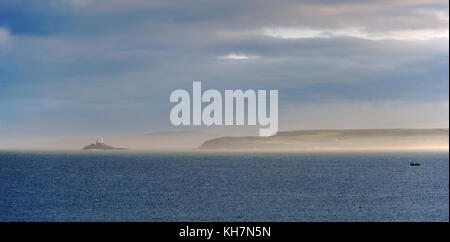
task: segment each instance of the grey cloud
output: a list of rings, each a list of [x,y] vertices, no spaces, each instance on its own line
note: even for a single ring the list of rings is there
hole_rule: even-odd
[[[226,89],[280,89],[280,105],[314,104],[317,108],[338,101],[351,110],[353,102],[412,102],[437,103],[448,102],[448,38],[419,41],[389,40],[375,40],[346,37],[284,39],[261,35],[262,27],[284,27],[328,29],[358,27],[370,33],[383,33],[391,31],[408,31],[412,29],[448,30],[448,23],[435,14],[441,12],[448,17],[448,2],[444,1],[280,1],[149,1],[33,1],[0,1],[0,5],[7,6],[9,13],[0,12],[5,19],[0,26],[10,31],[12,40],[8,49],[0,49],[0,109],[0,119],[2,131],[17,132],[23,125],[30,132],[47,132],[68,134],[72,132],[113,132],[118,129],[128,133],[168,126],[169,94],[173,89],[182,88],[190,90],[193,81],[202,81],[205,88]],[[217,59],[228,54],[239,54],[260,57],[246,60]],[[430,123],[438,123],[439,115],[430,115]],[[393,113],[384,109],[378,109],[387,116]],[[413,105],[397,105],[397,107],[412,108]],[[101,121],[104,125],[91,125]],[[120,127],[128,122],[130,127]]]

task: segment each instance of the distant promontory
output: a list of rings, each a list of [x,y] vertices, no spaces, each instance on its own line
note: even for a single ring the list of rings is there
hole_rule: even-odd
[[[276,136],[266,137],[251,136],[245,137],[222,137],[209,140],[204,143],[198,148],[202,150],[260,150],[264,151],[271,150],[292,150],[296,151],[321,150],[362,150],[366,149],[371,150],[400,150],[407,149],[411,150],[432,149],[449,149],[449,129],[355,129],[353,130],[307,130],[278,132]]]

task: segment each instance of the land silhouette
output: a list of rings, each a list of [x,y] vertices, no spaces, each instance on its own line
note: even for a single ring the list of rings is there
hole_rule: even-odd
[[[198,148],[202,150],[270,150],[353,150],[368,149],[391,150],[414,149],[420,150],[425,149],[449,149],[449,129],[353,129],[347,130],[307,130],[278,132],[277,135],[269,137],[255,137],[251,136],[245,137],[222,137],[209,140],[204,143]]]

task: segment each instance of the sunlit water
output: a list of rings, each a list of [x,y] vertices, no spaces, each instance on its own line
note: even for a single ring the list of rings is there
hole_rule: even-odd
[[[87,152],[83,153],[51,152],[4,152],[0,153],[0,221],[449,221],[449,153],[407,153],[267,154],[224,154],[192,153],[157,154],[124,152]],[[411,167],[409,162],[419,162],[423,166]]]

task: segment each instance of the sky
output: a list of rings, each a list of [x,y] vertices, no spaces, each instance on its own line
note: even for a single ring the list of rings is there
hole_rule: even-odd
[[[279,89],[279,130],[353,128],[449,128],[449,4],[447,0],[411,0],[407,1],[361,0],[251,1],[229,0],[225,1],[189,0],[168,1],[116,0],[0,0],[0,145],[19,139],[51,139],[87,135],[97,136],[135,134],[161,131],[194,129],[221,134],[257,134],[257,127],[173,127],[169,120],[170,109],[169,96],[174,89],[192,89],[192,82],[201,81],[204,89]]]

